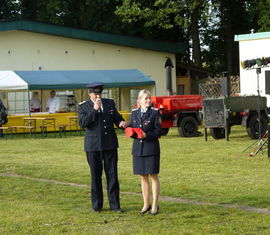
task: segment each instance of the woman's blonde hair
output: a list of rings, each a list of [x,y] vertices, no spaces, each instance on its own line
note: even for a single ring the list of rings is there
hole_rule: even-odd
[[[140,100],[144,95],[151,96],[151,94],[148,90],[144,89],[142,90],[138,93],[137,104],[139,107],[141,106],[139,100],[140,102]]]

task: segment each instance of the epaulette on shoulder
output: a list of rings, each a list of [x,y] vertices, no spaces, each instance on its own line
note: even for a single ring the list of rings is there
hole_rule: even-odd
[[[158,111],[158,109],[153,107],[150,108],[157,111]]]
[[[138,110],[140,108],[134,108],[136,109],[132,109],[132,112]]]
[[[87,101],[83,101],[78,104],[81,105],[85,103]]]

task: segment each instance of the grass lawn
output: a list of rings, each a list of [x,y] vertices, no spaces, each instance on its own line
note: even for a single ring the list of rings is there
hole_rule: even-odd
[[[89,189],[36,181],[25,178],[18,178],[7,176],[0,176],[0,234],[58,234],[62,233],[75,234],[193,234],[270,234],[270,215],[250,212],[217,206],[185,204],[169,201],[160,201],[160,214],[154,217],[137,215],[142,205],[141,196],[121,194],[121,204],[126,213],[118,215],[108,210],[108,204],[105,191],[104,210],[99,214],[90,212]],[[199,201],[221,204],[229,204],[270,209],[270,163],[267,157],[267,151],[252,158],[247,157],[250,151],[240,152],[255,141],[249,139],[244,129],[240,127],[233,127],[230,136],[230,141],[220,140],[215,140],[210,137],[206,143],[204,137],[188,138],[180,138],[176,129],[171,129],[168,135],[160,139],[161,149],[161,169],[160,176],[162,196],[170,196]],[[18,174],[23,176],[83,184],[90,184],[89,170],[83,150],[83,136],[73,136],[65,138],[55,138],[51,137],[45,139],[16,137],[0,140],[0,173]],[[131,140],[125,138],[123,134],[119,131],[119,176],[121,191],[126,192],[140,192],[140,182],[138,176],[132,175]]]

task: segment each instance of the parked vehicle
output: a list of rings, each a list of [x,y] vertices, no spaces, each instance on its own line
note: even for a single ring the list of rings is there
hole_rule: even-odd
[[[198,136],[198,127],[201,123],[201,118],[199,112],[202,108],[202,96],[198,95],[174,95],[170,96],[152,96],[152,102],[155,108],[159,109],[161,114],[162,122],[162,127],[163,135],[167,135],[169,128],[177,126],[178,128],[179,135],[183,137],[191,137]]]
[[[230,97],[208,98],[203,100],[203,110],[204,124],[205,128],[210,128],[210,133],[213,138],[218,139],[225,138],[227,132],[228,137],[232,126],[236,125],[240,125],[245,126],[248,134],[251,139],[259,139],[259,134],[261,131],[261,136],[265,134],[267,130],[268,121],[266,97],[250,96],[228,96]]]

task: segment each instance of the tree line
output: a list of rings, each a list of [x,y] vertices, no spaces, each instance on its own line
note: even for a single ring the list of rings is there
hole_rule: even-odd
[[[207,69],[211,75],[217,75],[227,70],[231,75],[238,74],[239,65],[238,48],[238,43],[234,41],[234,35],[249,33],[252,29],[257,32],[270,30],[270,0],[159,0],[51,0],[0,0],[0,20],[6,20],[23,19],[56,24],[79,28],[113,33],[122,34],[150,39],[185,43],[189,48],[184,55],[177,55],[177,59],[185,62],[192,63]]]

